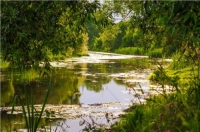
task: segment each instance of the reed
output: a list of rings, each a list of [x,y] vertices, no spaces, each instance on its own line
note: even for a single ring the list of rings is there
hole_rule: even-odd
[[[29,97],[27,89],[24,83],[25,99],[25,105],[23,102],[20,96],[18,95],[17,94],[14,98],[14,100],[12,104],[11,117],[11,119],[16,105],[17,100],[19,100],[20,104],[22,107],[22,112],[25,120],[26,126],[27,131],[30,132],[36,132],[38,128],[40,121],[42,117],[42,115],[44,111],[45,105],[46,105],[50,90],[51,86],[51,79],[50,79],[47,90],[44,100],[44,102],[43,102],[41,111],[37,111],[34,106],[34,99],[33,90],[31,89],[30,99]]]

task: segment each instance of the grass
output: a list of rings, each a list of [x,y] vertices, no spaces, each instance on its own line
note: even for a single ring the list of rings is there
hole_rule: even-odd
[[[18,99],[22,107],[22,110],[26,125],[26,130],[27,128],[28,132],[36,132],[38,128],[42,115],[44,111],[45,105],[46,105],[48,96],[50,91],[51,85],[51,78],[49,82],[49,83],[45,97],[42,107],[41,111],[37,111],[34,106],[34,97],[32,89],[31,88],[31,93],[29,96],[27,90],[24,83],[25,97],[26,101],[26,105],[25,105],[20,97],[21,96],[16,95],[14,98],[13,105],[12,103],[11,117],[11,119],[14,111],[14,108],[16,104],[17,100]]]
[[[144,52],[143,48],[137,47],[124,47],[126,48],[122,48],[115,50],[115,53],[123,54],[136,55],[143,55],[144,53]]]
[[[196,132],[200,131],[200,101],[199,103],[200,97],[200,67],[194,67],[190,66],[183,69],[178,69],[174,70],[170,69],[166,70],[161,67],[159,67],[157,71],[155,71],[153,76],[150,80],[161,85],[168,84],[173,88],[173,92],[169,93],[165,93],[165,87],[163,87],[163,93],[159,95],[155,96],[150,96],[147,100],[145,104],[135,105],[127,111],[127,114],[123,117],[117,123],[112,126],[112,131],[121,132],[141,132],[145,131],[150,132],[176,132],[174,131],[180,132],[185,131],[192,132]],[[188,85],[182,85],[181,79],[186,79]],[[200,65],[200,61],[198,60],[199,65]]]
[[[150,51],[149,52],[148,54],[149,58],[162,58],[163,53],[162,52],[162,48],[157,48],[159,49],[154,49]]]
[[[123,54],[134,55],[145,55],[146,53],[145,53],[143,48],[137,47],[126,47],[124,48],[120,48],[115,50],[115,53]],[[156,48],[158,49],[153,49],[147,53],[148,57],[149,55],[149,58],[162,58],[163,54],[162,52],[162,48]]]
[[[189,105],[188,98],[182,98],[184,97],[183,93],[174,93],[167,96],[165,96],[161,95],[152,97],[147,100],[146,104],[144,104],[133,106],[132,110],[130,110],[126,116],[122,118],[119,122],[112,127],[113,131],[120,132],[122,131],[127,132],[140,132],[147,131],[151,132],[159,131],[157,132],[176,131],[181,131],[179,132],[186,131],[191,131],[197,132],[199,129],[199,110],[197,106],[195,108],[193,105]]]
[[[187,67],[180,69],[175,69],[169,68],[165,69],[165,71],[166,77],[162,78],[160,75],[160,71],[158,70],[154,71],[149,77],[148,79],[152,82],[159,82],[163,81],[166,83],[164,84],[169,84],[170,86],[170,82],[174,81],[175,83],[179,84],[179,88],[180,86],[183,90],[183,88],[187,88],[190,84],[191,80],[194,78],[194,74],[197,74],[198,68],[199,67],[194,67],[194,68],[190,66],[187,66]]]

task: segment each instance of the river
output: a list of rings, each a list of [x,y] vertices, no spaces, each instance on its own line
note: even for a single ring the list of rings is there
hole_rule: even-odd
[[[47,103],[45,110],[50,111],[52,115],[46,119],[45,112],[39,126],[41,128],[51,129],[53,131],[61,131],[78,132],[91,125],[108,129],[111,124],[117,121],[118,117],[124,114],[124,110],[128,108],[135,103],[141,103],[145,102],[145,98],[155,92],[149,88],[150,84],[148,80],[148,77],[152,71],[151,68],[153,64],[146,56],[142,56],[122,55],[109,53],[95,52],[90,51],[88,56],[70,58],[56,62],[51,62],[53,69],[51,77],[51,88]],[[45,96],[50,78],[47,76],[41,77],[32,69],[27,69],[26,72],[14,69],[12,73],[9,69],[1,69],[1,125],[0,132],[6,132],[12,130],[16,130],[25,131],[25,122],[21,113],[21,107],[16,107],[15,115],[9,120],[10,106],[11,106],[15,95],[19,95],[25,101],[24,90],[24,86],[30,92],[33,88],[35,107],[40,109]],[[19,105],[18,101],[17,105]]]

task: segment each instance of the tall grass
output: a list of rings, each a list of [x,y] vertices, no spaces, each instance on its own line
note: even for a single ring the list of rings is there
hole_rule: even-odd
[[[31,93],[29,97],[27,89],[24,83],[25,99],[25,105],[24,103],[19,95],[16,95],[14,98],[13,105],[12,103],[11,117],[12,119],[12,117],[16,103],[17,99],[18,99],[22,107],[22,112],[25,119],[26,127],[26,128],[28,131],[29,132],[36,132],[40,122],[42,115],[44,111],[45,105],[46,105],[51,86],[51,80],[50,78],[49,84],[47,90],[47,92],[45,96],[41,111],[37,111],[34,106],[34,97],[32,89],[31,88]]]
[[[150,51],[148,53],[149,58],[162,58],[163,54],[162,52],[162,48],[157,48],[159,49],[153,49]]]
[[[144,52],[143,48],[137,47],[124,47],[126,48],[122,48],[115,50],[115,53],[123,54],[136,55],[143,55],[144,53]]]

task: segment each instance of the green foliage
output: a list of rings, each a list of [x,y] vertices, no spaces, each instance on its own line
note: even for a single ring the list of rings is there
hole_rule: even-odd
[[[137,29],[139,28],[134,28],[134,29],[129,26],[129,23],[125,25],[128,27],[126,27],[127,29],[122,39],[122,45],[123,47],[136,46],[142,46],[141,42],[140,44],[140,39],[143,35],[141,31],[142,30]]]
[[[97,25],[91,22],[87,24],[88,35],[89,37],[88,43],[88,47],[91,51],[92,50],[95,48],[93,44],[95,39],[95,37],[99,37],[99,32],[101,32],[101,28],[100,25]]]
[[[115,53],[124,54],[137,55],[143,55],[144,53],[143,49],[138,47],[127,47],[125,48],[120,48],[116,50],[115,49]]]
[[[63,53],[64,54],[59,53],[58,55],[48,54],[49,59],[52,61],[57,61],[66,59],[67,55]],[[71,52],[70,57],[72,54]]]
[[[163,53],[161,48],[159,49],[154,49],[149,51],[148,54],[149,58],[162,58],[163,57]]]
[[[87,22],[87,27],[89,39],[88,46],[90,50],[102,51],[100,50],[102,50],[97,41],[99,41],[95,39],[98,38],[100,35],[108,25],[113,25],[113,18],[112,14],[113,10],[112,10],[113,8],[111,3],[113,2],[105,1],[105,3],[100,6],[99,10],[97,10],[94,14],[94,18],[95,16],[96,21],[92,21],[88,23]],[[97,44],[94,44],[95,43]]]
[[[175,69],[175,70],[178,69],[183,69],[187,67],[188,67],[188,62],[189,64],[188,60],[189,61],[186,57],[185,59],[185,56],[181,55],[181,53],[176,53],[172,55],[172,58],[173,62],[170,66],[170,68]]]
[[[86,34],[83,34],[81,35],[82,39],[82,44],[81,42],[77,48],[75,48],[75,52],[78,53],[79,56],[86,55],[87,55],[88,49],[88,45],[87,47],[88,43],[88,39],[89,41],[88,34],[84,33]]]
[[[68,47],[71,47],[75,49],[79,47],[82,42],[81,35],[84,31],[84,24],[89,21],[94,20],[93,14],[99,7],[99,3],[95,1],[95,2],[90,3],[87,1],[43,1],[39,2],[25,1],[2,1],[2,10],[1,14],[2,18],[1,28],[2,34],[1,41],[2,55],[1,53],[3,59],[9,62],[13,65],[20,67],[24,67],[26,65],[31,65],[37,67],[41,61],[45,63],[45,67],[49,67],[49,61],[48,54],[45,52],[48,50],[54,55],[58,54],[63,51],[67,52]]]
[[[200,80],[198,72],[200,69],[199,67],[195,69],[196,73],[193,73],[187,86],[188,89],[180,88],[180,83],[179,79],[182,75],[182,73],[174,75],[176,76],[168,76],[166,71],[161,67],[156,71],[151,79],[156,82],[162,85],[163,91],[160,95],[155,96],[151,96],[147,99],[145,104],[135,105],[127,111],[129,113],[124,117],[122,117],[120,121],[112,126],[112,130],[117,132],[120,131],[132,132],[143,131],[199,131],[200,127],[199,125],[200,121],[200,111],[199,107],[200,105],[199,101],[200,97],[199,91],[200,85]],[[172,87],[173,92],[169,93],[164,92],[169,89],[164,86],[166,84]]]
[[[115,26],[107,26],[104,30],[104,32],[100,33],[99,37],[100,35],[100,37],[95,39],[94,44],[94,49],[97,50],[107,51],[111,51],[114,46],[114,42],[116,38],[117,35],[121,32],[118,26],[114,25]]]
[[[200,30],[199,25],[200,25],[200,21],[195,21],[197,20],[195,19],[200,17],[199,10],[200,12],[200,6],[198,2],[196,1],[190,2],[186,1],[182,2],[181,1],[169,2],[165,2],[161,1],[155,2],[145,1],[147,2],[141,2],[135,3],[142,8],[136,11],[137,14],[142,13],[138,16],[133,16],[131,19],[135,26],[138,26],[146,33],[150,32],[157,35],[158,36],[157,40],[162,39],[159,37],[164,35],[169,36],[167,41],[169,46],[167,47],[173,47],[183,53],[184,53],[184,49],[183,47],[192,48],[194,51],[199,45],[197,41],[198,39],[199,41],[199,34]],[[180,49],[181,49],[182,47],[182,51]]]

